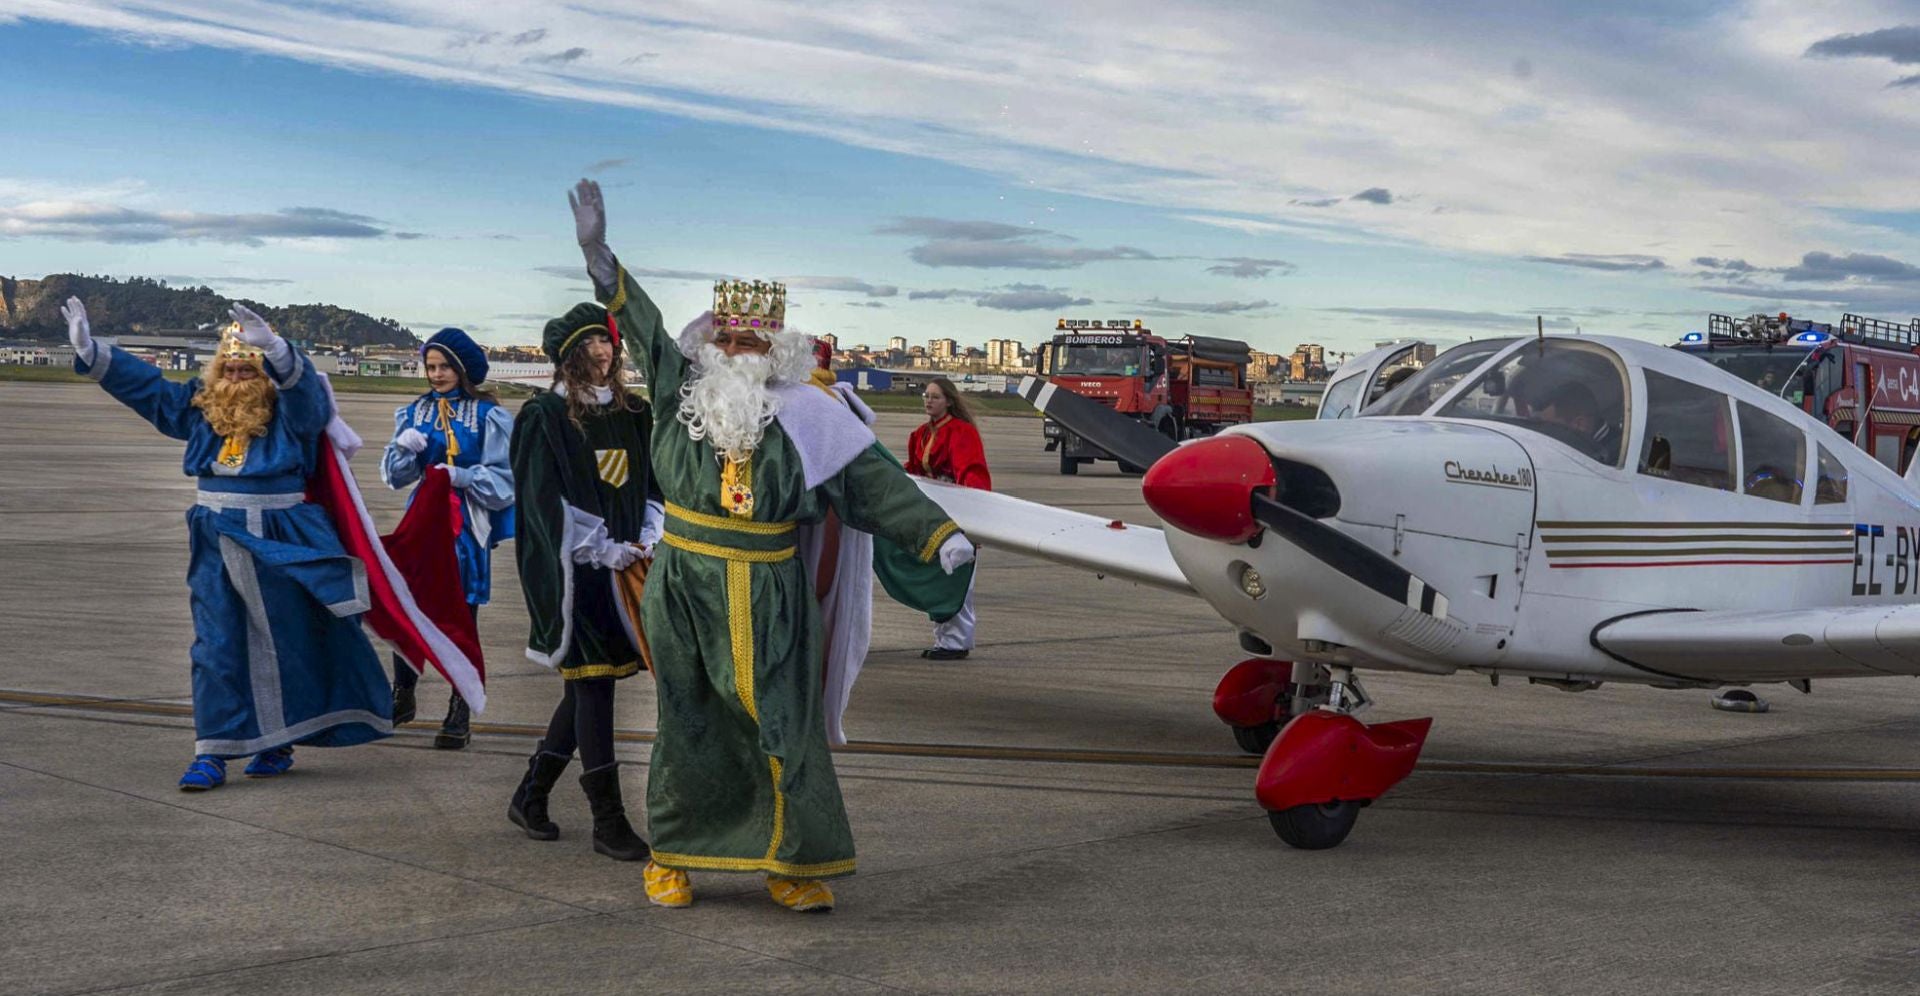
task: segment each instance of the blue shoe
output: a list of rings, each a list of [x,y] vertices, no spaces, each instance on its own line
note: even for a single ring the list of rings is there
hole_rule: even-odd
[[[179,790],[189,792],[209,791],[225,783],[225,764],[223,759],[209,755],[198,755],[179,780]]]
[[[292,767],[294,762],[292,745],[261,752],[255,756],[244,769],[244,774],[251,778],[268,778],[283,774]]]

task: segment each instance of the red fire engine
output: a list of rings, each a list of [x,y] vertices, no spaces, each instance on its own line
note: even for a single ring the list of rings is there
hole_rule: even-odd
[[[1055,336],[1044,348],[1041,369],[1057,387],[1081,394],[1128,414],[1175,440],[1210,435],[1227,426],[1252,421],[1253,393],[1245,378],[1252,351],[1245,341],[1193,336],[1171,339],[1152,334],[1140,321],[1062,319],[1057,323]],[[1077,474],[1080,464],[1115,457],[1048,419],[1043,426],[1048,450],[1059,450],[1061,474]],[[1120,462],[1122,472],[1141,473],[1144,469]]]
[[[1718,314],[1709,315],[1708,332],[1688,332],[1676,347],[1712,362],[1738,377],[1776,393],[1819,418],[1899,474],[1904,471],[1920,443],[1920,317],[1905,325],[1846,313],[1838,323],[1817,323],[1782,313],[1739,318]]]

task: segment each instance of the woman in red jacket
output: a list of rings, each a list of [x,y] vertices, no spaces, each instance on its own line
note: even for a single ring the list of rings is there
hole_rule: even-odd
[[[966,401],[948,378],[938,377],[928,383],[922,403],[929,421],[914,430],[909,439],[906,468],[908,473],[991,491],[991,480],[981,439]],[[967,658],[974,641],[975,616],[970,585],[964,605],[952,618],[934,625],[935,646],[922,652],[921,657],[934,660],[957,660]]]

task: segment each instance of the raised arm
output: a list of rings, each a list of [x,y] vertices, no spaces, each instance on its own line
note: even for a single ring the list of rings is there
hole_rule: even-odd
[[[884,538],[914,555],[921,562],[932,562],[937,557],[948,572],[971,559],[972,546],[958,531],[955,523],[940,506],[927,497],[878,442],[848,464],[841,472],[820,486],[828,502],[849,527]]]
[[[265,320],[243,305],[236,304],[231,307],[231,315],[240,327],[240,338],[248,344],[263,351],[265,371],[278,390],[278,417],[285,418],[296,436],[303,438],[315,437],[324,431],[333,414],[332,398],[315,372],[309,358],[272,330]]]
[[[614,256],[606,241],[606,219],[604,203],[598,183],[583,178],[568,195],[575,220],[577,235],[598,299],[614,317],[625,353],[631,356],[646,381],[655,410],[669,412],[677,406],[679,388],[686,378],[688,361],[680,352],[675,337],[665,330],[660,310]]]
[[[75,351],[74,371],[96,381],[111,395],[169,437],[182,440],[189,438],[197,413],[191,403],[199,385],[196,380],[181,385],[166,380],[158,368],[92,339],[88,317],[83,303],[76,297],[70,297],[60,311],[68,323],[70,341]]]

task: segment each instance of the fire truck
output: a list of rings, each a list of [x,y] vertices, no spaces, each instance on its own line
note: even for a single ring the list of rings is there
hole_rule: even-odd
[[[1136,418],[1174,440],[1210,435],[1225,427],[1253,420],[1253,391],[1246,381],[1251,347],[1239,340],[1192,336],[1170,339],[1154,334],[1138,320],[1062,320],[1057,323],[1055,337],[1043,347],[1040,369],[1057,388],[1073,391]],[[1077,474],[1081,463],[1117,458],[1048,419],[1043,428],[1048,450],[1058,450],[1061,474]],[[1123,473],[1143,473],[1144,469],[1119,460]]]
[[[1707,332],[1687,332],[1676,347],[1710,361],[1739,377],[1777,394],[1817,417],[1897,473],[1903,473],[1920,443],[1920,317],[1904,325],[1848,313],[1837,323],[1818,323],[1781,313],[1737,318],[1720,314],[1710,314]]]

